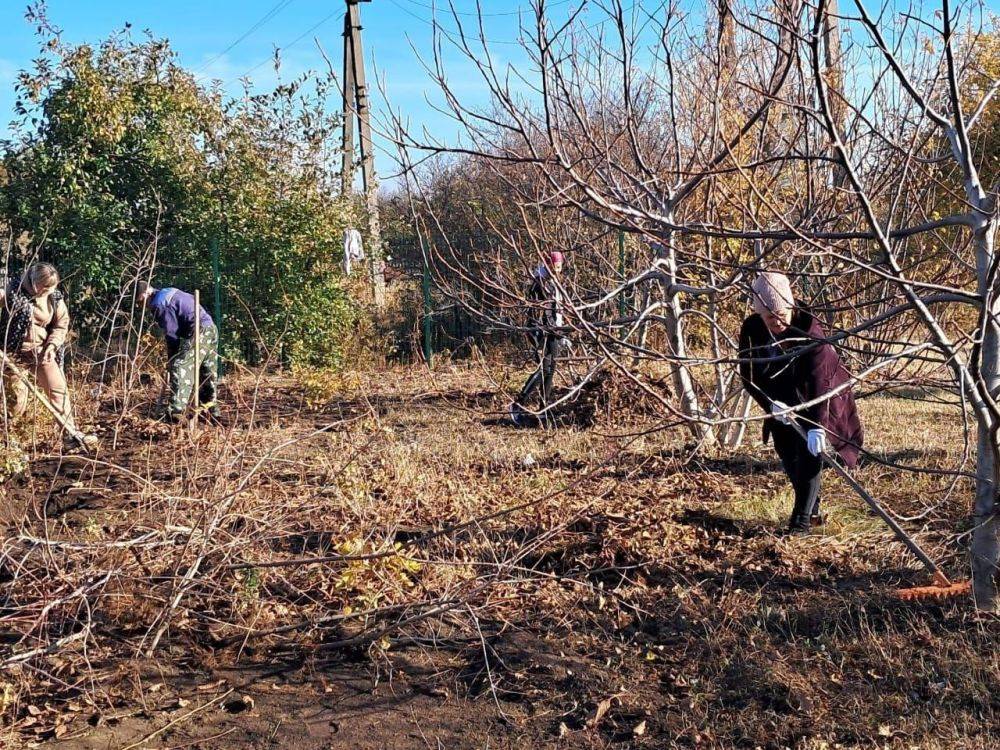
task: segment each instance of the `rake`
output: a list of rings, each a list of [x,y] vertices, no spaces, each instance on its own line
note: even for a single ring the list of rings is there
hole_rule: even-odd
[[[72,439],[86,452],[90,452],[94,446],[88,444],[84,437],[83,433],[71,425],[64,415],[52,404],[48,398],[36,385],[28,374],[18,366],[4,353],[0,353],[3,365],[7,367],[13,375],[21,381]]]
[[[931,585],[898,589],[894,592],[900,599],[908,601],[927,600],[943,600],[968,594],[971,590],[971,581],[951,581],[939,567],[910,535],[906,533],[898,523],[864,487],[834,458],[825,449],[821,455],[824,463],[834,469],[837,473],[891,529],[899,541],[920,561],[931,577]],[[794,421],[790,423],[803,440],[807,439],[805,431]]]

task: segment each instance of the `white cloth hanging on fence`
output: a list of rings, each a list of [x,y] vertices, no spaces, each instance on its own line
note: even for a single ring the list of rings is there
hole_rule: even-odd
[[[345,275],[350,275],[353,263],[360,261],[364,259],[364,251],[361,234],[356,228],[347,228],[344,232],[343,266]]]

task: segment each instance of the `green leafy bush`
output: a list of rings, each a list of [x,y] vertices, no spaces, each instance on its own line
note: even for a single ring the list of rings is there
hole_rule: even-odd
[[[212,308],[216,265],[220,273],[223,354],[256,363],[278,350],[286,362],[338,367],[345,357],[339,347],[363,311],[345,291],[339,269],[344,228],[364,225],[361,204],[340,196],[337,145],[341,118],[327,100],[338,95],[332,78],[303,76],[264,94],[226,102],[219,90],[205,87],[180,65],[167,42],[148,36],[136,41],[127,30],[111,36],[97,47],[70,45],[35,11],[42,49],[34,70],[22,74],[17,85],[19,120],[3,157],[2,212],[15,235],[25,230],[33,238],[18,260],[25,263],[36,253],[60,267],[78,330],[93,342],[122,331],[133,310],[121,297],[122,285],[154,267],[153,284],[201,290],[205,308]]]
[[[341,369],[345,363],[345,356],[360,315],[360,309],[352,300],[340,280],[322,276],[316,283],[302,286],[287,294],[285,306],[288,329],[283,338],[287,352],[287,359],[292,365],[318,368]]]

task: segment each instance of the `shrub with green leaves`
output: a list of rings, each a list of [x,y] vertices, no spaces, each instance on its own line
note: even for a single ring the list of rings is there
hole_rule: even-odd
[[[15,262],[28,262],[35,253],[60,267],[78,329],[93,340],[111,336],[132,314],[120,292],[123,284],[154,264],[153,284],[201,290],[206,309],[213,307],[213,246],[218,248],[223,308],[221,324],[224,354],[255,362],[278,350],[286,361],[333,367],[344,361],[340,347],[363,311],[345,292],[339,272],[343,230],[349,225],[364,226],[361,204],[340,197],[337,145],[341,118],[327,100],[338,93],[331,77],[303,76],[268,93],[227,102],[217,88],[207,88],[179,64],[168,42],[148,36],[136,41],[127,29],[96,46],[67,44],[42,15],[34,11],[42,48],[34,70],[22,73],[17,84],[19,121],[3,155],[2,212],[15,235],[28,231],[32,240]]]

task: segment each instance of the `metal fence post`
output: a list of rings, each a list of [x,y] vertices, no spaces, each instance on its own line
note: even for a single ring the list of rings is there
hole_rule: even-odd
[[[625,278],[625,251],[624,232],[619,229],[618,236],[619,264],[619,271],[620,279],[624,284]],[[619,316],[624,318],[626,313],[626,293],[624,289],[619,293]]]
[[[221,379],[222,373],[222,355],[223,347],[222,324],[221,278],[219,241],[216,235],[212,240],[211,244],[213,271],[214,293],[214,319],[217,335],[216,377]]]
[[[432,309],[430,272],[428,260],[424,256],[422,285],[423,295],[423,350],[426,363],[430,367],[432,363],[432,356],[433,350],[431,337],[432,333],[432,323],[431,319]]]

